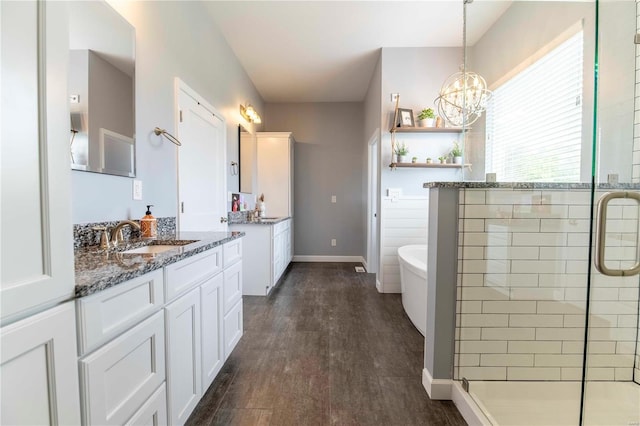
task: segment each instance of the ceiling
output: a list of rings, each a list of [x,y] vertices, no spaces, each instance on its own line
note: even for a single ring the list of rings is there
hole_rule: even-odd
[[[206,7],[265,102],[358,102],[363,100],[377,62],[380,47],[449,47],[462,46],[463,9],[461,0],[421,1],[302,1],[206,1]],[[511,0],[489,1],[476,0],[473,4],[473,20],[468,12],[467,44],[473,44],[510,5]]]

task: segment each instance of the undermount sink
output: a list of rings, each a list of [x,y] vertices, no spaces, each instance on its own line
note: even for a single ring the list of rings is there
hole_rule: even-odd
[[[157,245],[150,245],[137,248],[128,250],[121,252],[124,254],[154,254],[181,247],[176,245]]]

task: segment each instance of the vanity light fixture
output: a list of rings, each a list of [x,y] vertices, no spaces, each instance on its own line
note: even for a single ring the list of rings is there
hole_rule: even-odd
[[[261,123],[261,118],[259,114],[258,114],[251,104],[247,104],[246,106],[240,105],[240,113],[247,121],[252,123],[259,124]]]

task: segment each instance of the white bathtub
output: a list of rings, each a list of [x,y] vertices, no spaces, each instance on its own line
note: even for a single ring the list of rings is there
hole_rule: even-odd
[[[398,248],[398,258],[400,266],[400,270],[402,297],[402,301],[404,309],[416,328],[424,335],[426,328],[427,294],[427,245],[409,245]]]

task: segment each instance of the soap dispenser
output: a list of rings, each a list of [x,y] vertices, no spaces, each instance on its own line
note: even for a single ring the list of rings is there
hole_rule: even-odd
[[[151,213],[150,208],[154,205],[147,205],[147,209],[146,214],[140,221],[141,229],[141,233],[143,238],[157,238],[157,220]]]

